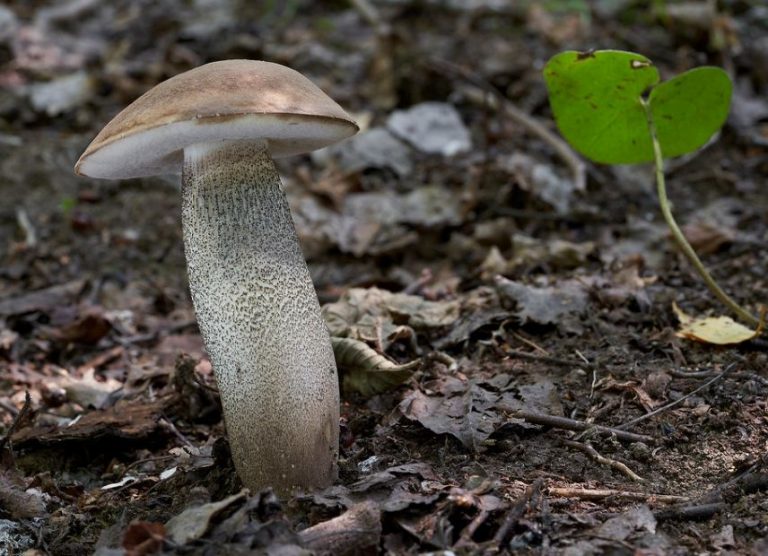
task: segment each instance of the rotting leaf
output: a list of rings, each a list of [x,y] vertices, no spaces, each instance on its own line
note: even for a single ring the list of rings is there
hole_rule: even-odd
[[[91,407],[98,409],[103,408],[110,395],[117,390],[122,387],[122,383],[114,379],[106,379],[102,382],[95,379],[95,369],[89,368],[84,371],[82,378],[75,378],[68,374],[61,374],[55,382],[55,383],[66,391],[68,400],[80,405],[85,408]]]
[[[652,534],[656,533],[657,522],[651,510],[645,505],[639,505],[628,510],[622,514],[609,519],[596,528],[596,532],[599,537],[616,541],[624,541],[641,532],[646,532]]]
[[[538,265],[548,265],[560,269],[576,268],[584,264],[589,256],[595,252],[595,244],[592,242],[576,243],[557,238],[549,240],[542,240],[521,234],[512,234],[513,255],[509,262],[508,270],[512,270],[521,266]]]
[[[497,276],[495,281],[498,289],[502,296],[516,303],[518,308],[517,315],[523,322],[529,321],[539,324],[557,324],[569,326],[573,326],[574,322],[569,322],[565,319],[583,314],[587,308],[588,296],[583,284],[575,280],[567,280],[559,283],[554,287],[536,287],[527,285],[507,279],[501,276]]]
[[[351,288],[336,302],[323,306],[323,315],[332,336],[353,338],[374,343],[381,346],[382,350],[386,351],[390,344],[402,336],[405,328],[422,331],[447,327],[453,324],[459,317],[460,301],[429,301],[419,296],[390,292],[376,288]]]
[[[219,501],[190,508],[175,516],[166,523],[167,536],[174,542],[182,546],[189,542],[203,537],[210,527],[213,520],[222,512],[233,506],[238,505],[246,499],[247,491],[243,491]]]
[[[37,311],[48,312],[58,307],[70,304],[84,288],[86,281],[79,279],[21,295],[0,299],[0,315],[18,315]]]
[[[726,316],[695,318],[688,315],[674,302],[673,308],[682,328],[675,334],[679,337],[716,345],[728,345],[739,344],[754,339],[762,333],[765,316],[763,312],[760,325],[755,331],[735,321],[731,318]]]
[[[138,521],[130,524],[123,535],[122,546],[125,550],[127,556],[143,556],[157,553],[162,547],[166,533],[164,525],[160,523]]]
[[[387,120],[387,128],[397,137],[407,142],[414,148],[422,152],[432,154],[441,154],[445,156],[453,156],[470,150],[472,145],[470,135],[459,114],[454,106],[446,103],[434,102],[426,102],[412,106],[406,110],[394,111]]]
[[[443,377],[425,384],[425,391],[415,390],[406,395],[397,408],[407,418],[418,422],[436,434],[451,434],[471,451],[478,451],[483,443],[506,420],[505,413],[522,409],[551,414],[563,414],[554,384],[540,376],[534,384],[520,384],[508,375],[503,374],[486,381],[479,379],[461,380],[454,377]]]
[[[0,475],[0,507],[7,516],[15,520],[23,520],[40,517],[46,514],[45,504],[42,495],[39,491],[26,491],[22,481],[16,479],[13,475],[13,471],[6,471]]]

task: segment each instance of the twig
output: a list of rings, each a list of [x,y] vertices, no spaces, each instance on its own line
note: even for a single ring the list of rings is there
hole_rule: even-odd
[[[589,489],[566,487],[551,487],[547,489],[548,496],[567,498],[578,498],[586,500],[600,500],[606,498],[626,499],[627,500],[664,503],[678,503],[690,501],[690,498],[685,496],[648,493],[608,489]]]
[[[563,417],[524,411],[511,412],[511,417],[522,419],[530,423],[562,429],[577,431],[586,431],[595,432],[606,435],[613,435],[619,440],[630,442],[642,442],[653,445],[657,443],[656,439],[650,436],[641,434],[631,433],[615,428],[603,426]]]
[[[431,283],[434,279],[432,271],[428,268],[424,268],[420,273],[419,277],[414,281],[403,288],[402,293],[412,295],[418,294],[422,289],[425,286]]]
[[[592,364],[588,362],[572,359],[566,359],[543,355],[538,355],[527,352],[516,350],[504,350],[503,354],[511,358],[520,359],[547,363],[560,366],[575,367],[581,367],[592,368]]]
[[[654,512],[654,517],[659,521],[675,519],[697,520],[708,518],[724,509],[727,505],[721,502],[717,503],[679,506]]]
[[[528,507],[532,502],[541,492],[543,483],[543,479],[539,478],[534,481],[526,490],[522,496],[518,499],[510,509],[505,517],[504,521],[494,536],[493,541],[493,546],[500,550],[511,529],[523,515]]]
[[[589,455],[594,460],[602,465],[606,465],[622,473],[633,481],[640,482],[645,482],[645,480],[634,472],[627,466],[620,462],[601,455],[591,445],[584,443],[567,440],[561,440],[565,445],[583,452]]]
[[[760,468],[765,462],[759,461],[740,474],[723,484],[716,486],[698,500],[698,502],[703,503],[719,502],[732,497],[734,493],[743,494],[748,494],[768,487],[768,473],[760,472]]]
[[[36,231],[27,213],[24,208],[20,207],[16,209],[16,219],[19,226],[24,233],[26,247],[31,248],[35,247],[37,244],[37,236]]]
[[[491,512],[485,509],[482,509],[462,531],[459,540],[454,544],[454,548],[468,548],[474,545],[472,538],[479,527],[484,524],[488,517],[490,516]]]
[[[699,387],[678,399],[673,401],[637,418],[616,427],[616,429],[623,430],[628,428],[638,423],[665,411],[681,403],[686,399],[707,388],[727,375],[736,365],[736,363],[731,363],[720,373]]]
[[[177,428],[168,418],[161,417],[158,422],[162,427],[169,431],[176,436],[179,441],[184,445],[189,446],[194,446]]]
[[[688,379],[694,379],[707,378],[711,376],[715,372],[710,369],[703,371],[697,371],[687,372],[676,370],[672,370],[668,371],[669,375],[675,378]]]
[[[583,191],[586,187],[586,165],[567,144],[538,121],[518,108],[491,84],[476,73],[446,60],[432,58],[427,63],[436,69],[457,76],[472,85],[476,90],[470,92],[469,96],[471,100],[485,104],[497,109],[502,108],[508,117],[551,146],[570,169],[576,190]],[[491,99],[486,98],[490,93]]]
[[[29,413],[31,409],[31,399],[28,389],[25,393],[25,401],[20,411],[15,416],[5,435],[0,441],[0,454],[7,444],[13,458],[13,451],[11,439],[12,435]]]

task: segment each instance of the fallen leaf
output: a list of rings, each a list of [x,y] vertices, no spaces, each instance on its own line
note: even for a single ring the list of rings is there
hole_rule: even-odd
[[[677,304],[673,302],[673,309],[680,323],[681,327],[676,334],[679,337],[716,345],[730,345],[742,343],[753,339],[761,334],[763,328],[762,323],[755,331],[736,322],[731,318],[726,316],[697,318],[686,315]]]
[[[183,545],[203,537],[210,527],[212,522],[220,513],[234,505],[240,505],[246,498],[246,491],[242,491],[220,501],[189,508],[180,514],[173,517],[165,525],[168,536],[175,543]]]
[[[472,145],[470,135],[457,110],[452,105],[438,102],[425,102],[404,110],[399,110],[392,113],[387,120],[387,127],[392,134],[408,143],[416,149],[422,152],[432,154],[441,154],[445,156],[453,156],[470,150]]]
[[[540,287],[530,286],[507,279],[501,276],[497,276],[495,282],[500,294],[504,297],[516,303],[518,310],[516,314],[523,323],[527,321],[539,324],[563,324],[566,328],[575,326],[572,317],[583,314],[587,308],[588,296],[583,284],[575,280],[567,280],[550,287]]]
[[[469,450],[477,451],[488,437],[505,422],[508,413],[522,409],[549,414],[561,415],[562,411],[555,387],[548,379],[539,376],[534,384],[523,384],[509,375],[500,374],[487,381],[480,379],[461,380],[455,377],[443,377],[424,384],[424,390],[415,390],[406,395],[397,408],[403,416],[419,423],[436,434],[451,434]]]
[[[448,327],[458,319],[460,311],[460,301],[429,301],[419,296],[390,292],[376,288],[351,288],[337,302],[324,305],[322,311],[331,335],[339,337],[347,337],[368,342],[381,347],[384,352],[395,341],[405,335],[412,335],[414,331],[425,331]]]
[[[657,522],[651,510],[645,505],[640,505],[609,519],[597,527],[595,532],[599,537],[616,541],[624,541],[639,533],[646,532],[652,534],[656,533]]]
[[[59,386],[65,390],[69,401],[76,403],[85,408],[91,407],[97,409],[102,408],[111,394],[122,387],[122,383],[114,379],[106,379],[103,381],[96,380],[94,367],[84,370],[82,378],[73,377],[68,374],[61,374],[55,382]]]
[[[138,521],[130,524],[123,535],[122,546],[126,551],[126,556],[144,556],[157,553],[162,547],[165,536],[165,527],[160,523]]]
[[[365,343],[351,338],[342,338],[332,337],[331,339],[337,366],[342,374],[343,390],[348,391],[356,391],[367,397],[393,389],[407,380],[419,365],[421,361],[417,360],[404,364],[398,365],[377,352]]]
[[[70,304],[83,289],[86,283],[86,280],[75,280],[63,284],[52,286],[48,288],[31,292],[23,295],[0,299],[0,315],[15,315],[28,313],[36,311],[47,312],[59,307]]]

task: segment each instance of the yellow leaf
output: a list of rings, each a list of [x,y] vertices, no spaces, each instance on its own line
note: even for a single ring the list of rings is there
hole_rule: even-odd
[[[679,321],[681,326],[676,335],[680,337],[712,344],[723,345],[738,344],[752,339],[761,334],[762,324],[756,331],[746,327],[725,316],[700,318],[692,317],[684,313],[677,304],[673,302],[673,309]]]

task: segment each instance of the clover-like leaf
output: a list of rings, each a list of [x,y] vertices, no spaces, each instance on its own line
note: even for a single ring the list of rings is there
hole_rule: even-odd
[[[692,152],[704,145],[723,125],[728,115],[732,91],[732,83],[726,72],[719,68],[706,66],[692,69],[654,87],[650,94],[649,101],[658,138],[664,158],[671,158]]]
[[[720,129],[728,114],[732,89],[731,81],[723,70],[713,67],[695,68],[659,85],[659,72],[646,57],[630,52],[605,50],[585,53],[564,52],[553,57],[544,68],[544,75],[548,88],[552,110],[561,133],[576,150],[596,162],[611,164],[629,164],[653,161],[652,142],[643,100],[648,94],[648,101],[664,158],[679,156],[695,150],[703,145]]]
[[[549,93],[550,104],[559,129],[568,142],[583,155],[597,162],[611,164],[646,162],[653,159],[652,145],[647,125],[647,118],[641,102],[642,95],[659,80],[658,71],[647,57],[634,53],[608,50],[583,53],[571,51],[560,53],[549,60],[544,69],[544,75]]]

